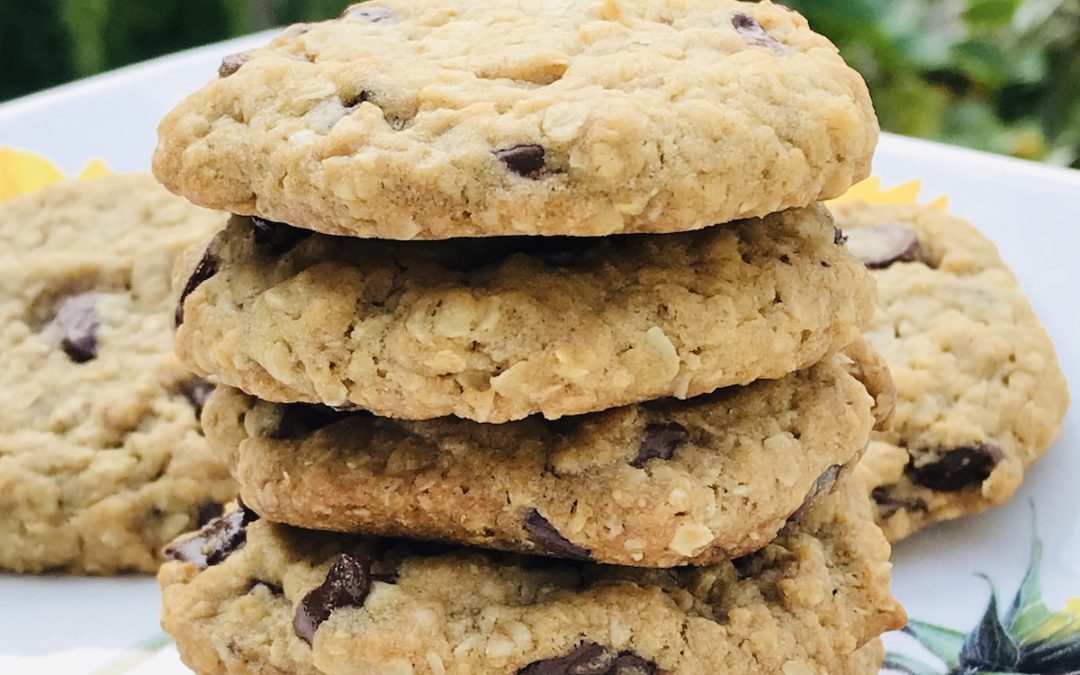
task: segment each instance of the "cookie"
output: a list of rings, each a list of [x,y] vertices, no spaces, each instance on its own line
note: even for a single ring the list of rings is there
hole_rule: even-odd
[[[776,5],[717,0],[471,0],[379,0],[349,9],[337,20],[291,27],[266,47],[226,58],[216,78],[177,107],[161,123],[153,171],[167,187],[201,205],[333,234],[402,240],[526,234],[595,236],[626,232],[676,232],[774,212],[837,196],[868,173],[879,130],[866,85],[826,39],[812,32],[802,16]]]
[[[539,413],[549,418],[586,413],[666,396],[691,397],[726,386],[779,377],[812,364],[856,339],[873,312],[874,290],[870,274],[841,244],[826,210],[817,206],[688,233],[597,238],[503,238],[430,242],[393,242],[334,237],[249,218],[234,218],[226,230],[179,265],[174,281],[181,298],[178,310],[178,354],[193,369],[268,401],[322,403],[337,407],[359,407],[386,417],[423,420],[451,415],[497,424]]]
[[[192,206],[159,187],[149,175],[129,175],[55,186],[0,207],[0,428],[0,568],[22,572],[59,571],[95,574],[156,570],[161,547],[183,532],[219,514],[236,489],[223,462],[210,451],[199,429],[198,416],[210,386],[186,371],[172,353],[170,269],[179,252],[223,224],[224,217]]]
[[[845,204],[836,207],[837,218],[849,238],[847,246],[871,267],[879,288],[879,309],[866,335],[891,368],[898,390],[893,430],[876,434],[860,470],[873,491],[879,521],[891,539],[897,540],[933,523],[979,512],[1008,500],[1020,486],[1026,468],[1048,448],[1059,433],[1070,396],[1052,342],[995,246],[970,224],[928,207]]]
[[[766,673],[874,674],[881,662],[880,633],[904,625],[904,612],[889,593],[889,547],[871,517],[867,498],[859,486],[846,479],[835,493],[784,528],[774,542],[752,556],[707,567],[658,570],[595,565],[292,529],[239,512],[170,549],[177,562],[165,563],[158,576],[163,592],[163,628],[175,638],[183,660],[198,673],[396,673],[462,675]]]
[[[838,355],[806,371],[683,401],[669,399],[550,422],[538,417],[497,426],[450,418],[409,423],[304,404],[268,404],[224,386],[209,399],[203,425],[212,447],[228,458],[247,506],[272,521],[312,529],[449,541],[487,547],[630,566],[667,567],[729,559],[757,550],[770,541],[793,513],[829,493],[843,470],[860,458],[874,425],[873,396],[847,369],[860,370]]]

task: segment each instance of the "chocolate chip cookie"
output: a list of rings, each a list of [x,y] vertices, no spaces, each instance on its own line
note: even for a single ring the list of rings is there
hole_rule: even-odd
[[[1069,401],[1068,389],[1051,340],[994,245],[968,223],[927,207],[844,204],[834,210],[848,238],[848,246],[872,269],[879,288],[879,310],[866,335],[891,367],[898,391],[894,429],[876,434],[860,469],[872,488],[878,520],[893,541],[935,522],[978,512],[1007,501],[1020,485],[1025,469],[1049,447],[1059,432]]]
[[[837,196],[868,173],[879,130],[866,86],[827,40],[811,31],[803,17],[778,5],[720,0],[633,2],[625,0],[377,0],[347,10],[338,20],[293,26],[265,47],[226,58],[216,78],[173,110],[161,124],[153,171],[167,187],[201,205],[329,233],[393,239],[418,239],[529,234],[594,236],[625,232],[675,232],[773,212]]]
[[[0,471],[0,568],[22,572],[57,571],[97,574],[156,570],[160,548],[177,535],[221,513],[223,503],[236,493],[225,464],[210,451],[199,429],[198,415],[211,387],[186,371],[173,354],[170,278],[173,261],[182,250],[224,223],[224,217],[192,206],[162,189],[149,175],[129,175],[55,186],[0,207]]]
[[[874,284],[862,264],[844,248],[825,209],[814,206],[683,234],[624,235],[601,238],[515,238],[463,239],[434,242],[396,242],[333,237],[252,218],[235,217],[227,228],[177,267],[179,355],[192,368],[268,401],[317,403],[365,409],[386,417],[421,420],[452,415],[493,424],[540,413],[549,418],[586,413],[666,396],[684,398],[763,378],[776,378],[813,364],[856,339],[874,309]]]
[[[655,567],[709,563],[750,553],[770,541],[793,513],[830,492],[842,470],[860,458],[875,422],[873,412],[876,394],[849,372],[867,368],[837,355],[805,371],[684,401],[669,399],[550,422],[537,417],[496,426],[452,418],[407,423],[306,404],[270,404],[222,386],[207,403],[203,424],[212,447],[228,457],[247,505],[271,520],[304,528],[438,540],[621,565]]]
[[[904,612],[889,593],[889,547],[871,517],[865,492],[849,478],[833,494],[786,526],[772,543],[751,556],[707,567],[660,570],[606,566],[299,530],[257,519],[251,511],[232,514],[170,550],[176,562],[165,563],[158,576],[163,592],[163,627],[175,638],[183,660],[198,673],[399,673],[461,675],[758,673],[875,674],[882,658],[878,635],[904,624]]]

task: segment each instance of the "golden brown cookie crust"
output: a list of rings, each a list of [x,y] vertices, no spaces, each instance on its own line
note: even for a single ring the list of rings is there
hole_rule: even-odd
[[[852,204],[833,206],[838,225],[850,235],[849,247],[857,254],[862,247],[880,268],[872,271],[878,285],[878,310],[866,336],[888,363],[898,389],[893,429],[875,434],[860,470],[877,500],[877,517],[889,538],[896,541],[933,523],[976,513],[1006,502],[1020,486],[1026,468],[1043,454],[1058,435],[1070,398],[1053,344],[1011,272],[992,243],[969,223],[929,207]],[[915,259],[888,262],[892,255]],[[878,225],[879,232],[858,233]]]
[[[540,413],[549,418],[586,413],[667,396],[688,398],[727,386],[782,376],[815,363],[858,338],[873,310],[874,288],[867,270],[838,241],[830,218],[821,206],[685,233],[666,235],[630,235],[597,239],[498,239],[403,243],[332,237],[238,218],[204,250],[192,251],[175,276],[175,287],[187,290],[177,341],[180,357],[197,373],[214,376],[263,400],[361,407],[384,417],[423,420],[451,415],[495,424]]]
[[[224,463],[211,453],[199,429],[197,410],[205,398],[205,389],[173,356],[170,279],[173,260],[182,250],[223,224],[224,216],[199,209],[168,193],[148,175],[118,175],[91,181],[54,186],[0,207],[0,462],[0,568],[21,572],[61,571],[92,574],[157,570],[162,545],[219,511],[236,490]]]
[[[794,673],[871,675],[880,663],[880,633],[903,626],[905,614],[889,593],[889,547],[872,520],[864,492],[847,480],[837,492],[785,528],[774,542],[752,557],[708,567],[656,570],[541,561],[469,550],[418,556],[409,544],[295,530],[259,521],[247,526],[246,544],[203,572],[191,563],[169,562],[158,573],[163,592],[163,627],[176,639],[183,661],[200,673],[385,673],[506,675],[536,662],[565,656],[587,642],[655,664],[661,673]],[[293,629],[298,604],[323,581],[342,552],[364,562],[376,579],[359,603],[334,610],[313,632],[311,646]]]
[[[307,406],[264,403],[230,388],[219,389],[206,406],[204,425],[212,446],[230,462],[246,505],[271,520],[311,529],[429,539],[563,557],[570,554],[602,563],[650,567],[705,564],[746,554],[764,546],[797,510],[831,492],[840,474],[861,456],[874,423],[872,394],[845,370],[850,360],[836,356],[803,372],[684,401],[662,400],[549,423],[538,417],[497,426],[450,418],[410,423]]]
[[[596,236],[624,232],[676,232],[802,206],[839,195],[868,173],[879,130],[865,83],[826,39],[812,32],[803,17],[778,5],[720,0],[576,0],[380,0],[338,20],[294,26],[265,47],[227,60],[219,76],[178,106],[161,123],[153,171],[167,187],[201,205],[335,234],[397,239],[526,234]]]

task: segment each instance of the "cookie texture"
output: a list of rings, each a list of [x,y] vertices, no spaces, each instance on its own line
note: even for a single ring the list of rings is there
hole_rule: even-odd
[[[177,352],[194,370],[269,401],[322,403],[337,407],[359,407],[386,417],[423,420],[451,415],[494,424],[539,413],[549,418],[585,413],[667,396],[692,397],[726,386],[779,377],[809,366],[855,340],[874,310],[874,287],[868,271],[841,245],[826,210],[815,206],[688,233],[597,238],[522,238],[420,242],[390,242],[328,236],[239,216],[206,246],[191,251],[173,281],[182,297]]]
[[[211,446],[229,458],[246,505],[270,520],[311,529],[431,539],[614,564],[654,567],[709,563],[751,553],[770,541],[793,513],[830,492],[845,466],[853,466],[864,450],[874,423],[872,394],[848,372],[849,360],[838,355],[804,372],[683,401],[670,399],[550,422],[538,417],[497,426],[452,418],[408,423],[302,404],[267,404],[228,387],[218,390],[207,405],[203,421]]]
[[[198,673],[320,673],[524,675],[543,673],[768,673],[873,674],[881,663],[880,633],[903,625],[905,614],[889,593],[889,547],[871,517],[867,498],[859,486],[846,480],[835,493],[784,528],[776,539],[755,555],[707,567],[652,570],[540,559],[292,529],[260,520],[246,526],[244,543],[230,547],[218,564],[206,566],[180,560],[163,565],[158,578],[163,591],[163,628],[175,638],[183,660]]]
[[[594,236],[623,232],[675,232],[770,213],[838,196],[868,173],[879,130],[866,86],[826,39],[812,32],[800,15],[772,3],[701,0],[380,0],[347,10],[338,21],[293,26],[265,47],[225,59],[218,76],[172,111],[161,123],[153,171],[167,187],[201,205],[329,233],[395,239],[526,234]]]
[[[236,489],[223,462],[210,451],[199,429],[198,414],[211,387],[186,371],[173,354],[170,278],[173,261],[182,250],[224,223],[224,217],[192,206],[162,189],[149,175],[126,175],[51,187],[0,207],[0,444],[0,568],[22,572],[59,571],[95,574],[156,570],[160,548],[177,535],[217,515]]]
[[[835,207],[838,222],[849,236],[849,247],[875,269],[880,305],[866,336],[890,365],[898,391],[893,430],[875,434],[860,471],[872,490],[878,519],[888,536],[895,541],[933,523],[981,511],[1009,500],[1021,483],[1025,469],[1047,449],[1059,433],[1070,397],[1052,342],[995,246],[970,224],[928,207],[845,204]]]

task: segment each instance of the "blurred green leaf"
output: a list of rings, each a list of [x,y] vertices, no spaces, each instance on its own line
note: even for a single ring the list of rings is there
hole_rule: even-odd
[[[1004,26],[1011,23],[1024,0],[968,0],[966,9],[963,14],[964,18],[969,24],[996,27]]]

